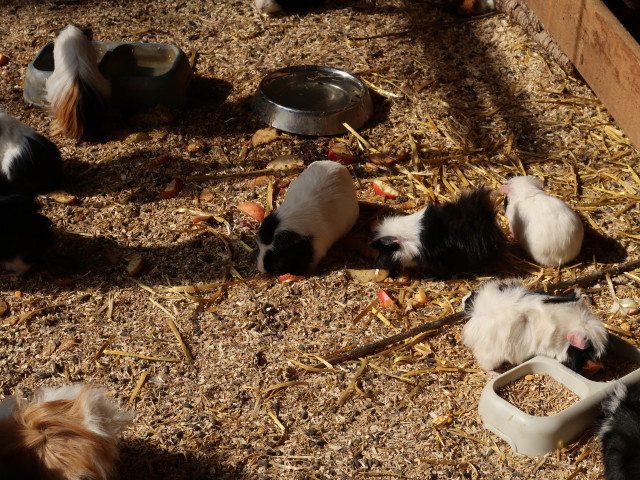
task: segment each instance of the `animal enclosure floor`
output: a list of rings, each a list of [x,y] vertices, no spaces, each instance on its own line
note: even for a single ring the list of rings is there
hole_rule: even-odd
[[[10,308],[0,319],[0,398],[20,391],[29,397],[38,386],[79,382],[100,384],[124,406],[138,412],[134,424],[123,434],[121,479],[428,479],[603,478],[603,464],[592,432],[555,453],[534,460],[513,453],[507,444],[483,428],[476,406],[488,378],[460,340],[462,324],[452,324],[374,356],[329,367],[320,360],[334,352],[383,338],[459,310],[461,299],[484,279],[462,278],[445,281],[399,279],[381,284],[353,280],[344,270],[374,266],[366,244],[372,223],[389,211],[412,213],[427,203],[450,200],[468,187],[499,187],[508,176],[527,174],[544,177],[546,189],[577,209],[589,229],[580,258],[560,270],[536,267],[513,242],[496,276],[519,276],[531,287],[580,276],[638,256],[640,182],[637,152],[584,82],[566,76],[522,30],[500,14],[461,22],[433,4],[406,0],[328,1],[327,8],[298,15],[260,16],[249,0],[4,1],[0,7],[0,51],[10,59],[0,70],[0,107],[45,135],[54,129],[48,112],[23,104],[22,89],[27,62],[69,22],[92,28],[96,40],[167,43],[179,46],[194,60],[194,76],[184,108],[126,116],[111,115],[100,140],[78,142],[61,137],[52,138],[62,151],[68,176],[64,190],[78,198],[73,205],[42,197],[42,212],[52,220],[58,243],[43,264],[23,277],[0,276],[0,297]],[[282,155],[298,155],[307,163],[326,158],[326,150],[335,143],[345,144],[359,155],[351,167],[363,207],[357,232],[336,247],[314,275],[288,284],[257,272],[253,240],[259,224],[236,208],[245,201],[279,204],[296,172],[277,172],[263,184],[251,182],[268,163]],[[323,64],[359,74],[374,95],[375,117],[358,132],[367,145],[349,134],[332,138],[300,137],[282,133],[271,143],[252,145],[252,135],[264,126],[250,110],[249,98],[266,72],[294,64]],[[636,296],[640,273],[632,272],[584,287],[597,312],[616,333],[634,344],[639,332],[638,317],[609,313],[614,299]],[[371,184],[378,177],[402,194],[394,200],[374,195]],[[384,288],[400,308],[370,310],[380,288]],[[125,268],[132,254],[141,254],[146,266],[138,276],[128,278]],[[174,176],[184,180],[183,190],[171,199],[159,195]],[[377,150],[399,160],[388,165],[372,156]],[[203,214],[213,215],[207,222],[192,221]],[[500,222],[507,229],[501,205]],[[427,297],[414,298],[420,288]]]

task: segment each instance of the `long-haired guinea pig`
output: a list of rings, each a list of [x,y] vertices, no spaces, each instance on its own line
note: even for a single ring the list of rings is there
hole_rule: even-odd
[[[534,260],[541,265],[549,267],[556,267],[571,261],[579,254],[584,236],[584,227],[578,215],[563,201],[544,192],[538,179],[532,176],[510,178],[503,186],[502,191],[506,194],[505,203],[506,216],[512,233],[514,237]]]
[[[507,239],[497,222],[495,209],[488,189],[483,188],[462,194],[459,199],[440,205],[430,205],[411,215],[386,217],[376,229],[371,246],[379,251],[376,263],[377,268],[395,271],[416,267],[426,276],[442,277],[462,273],[478,272],[496,262],[502,257]]]
[[[2,225],[2,235],[0,235],[0,266],[17,274],[25,273],[33,264],[37,262],[53,243],[53,236],[49,220],[38,212],[39,206],[32,196],[18,193],[0,194],[0,225]]]
[[[53,52],[54,62],[54,70],[46,82],[46,99],[62,133],[67,136],[77,139],[96,134],[100,131],[106,112],[107,102],[110,96],[110,81],[102,75],[98,67],[96,53],[86,32],[73,25],[68,25],[59,34],[55,40]]]
[[[324,2],[324,0],[254,0],[254,4],[258,11],[262,13],[273,13],[281,11],[294,12],[304,10],[321,6]]]
[[[0,181],[22,190],[35,193],[44,193],[59,187],[62,180],[63,174],[61,155],[57,146],[39,133],[0,109]]]
[[[605,353],[608,337],[604,324],[594,316],[578,290],[566,295],[552,295],[540,293],[526,289],[518,279],[488,281],[478,290],[468,295],[464,302],[464,310],[471,317],[462,329],[462,340],[473,352],[479,365],[487,371],[492,371],[505,362],[517,365],[538,354],[554,358],[578,373],[586,360],[598,360]]]
[[[47,480],[105,480],[117,478],[117,463],[119,458],[118,435],[132,420],[133,414],[119,410],[115,403],[107,398],[102,389],[83,385],[75,385],[55,388],[44,387],[37,390],[32,402],[13,396],[6,399],[0,406],[0,476],[9,479]]]
[[[636,480],[640,478],[640,457],[637,452],[640,444],[640,387],[636,385],[627,387],[623,382],[616,382],[613,392],[602,403],[604,418],[600,424],[597,432],[599,443],[602,451],[606,480]]]
[[[359,206],[351,176],[347,168],[335,161],[314,161],[291,183],[283,203],[262,222],[257,236],[258,254],[258,269],[262,272],[267,272],[279,275],[287,273],[298,275],[311,273],[333,244],[354,226],[359,214]]]

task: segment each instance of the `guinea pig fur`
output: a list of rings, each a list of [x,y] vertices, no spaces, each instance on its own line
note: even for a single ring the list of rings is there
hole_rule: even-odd
[[[324,3],[323,0],[254,0],[254,4],[258,11],[262,13],[273,13],[281,11],[295,12],[320,6]]]
[[[4,478],[38,480],[105,480],[117,478],[117,464],[119,456],[118,435],[132,420],[133,415],[128,412],[120,411],[113,401],[109,400],[102,389],[83,385],[75,385],[55,388],[43,387],[38,390],[32,403],[21,398],[9,397],[0,406],[0,475]]]
[[[623,382],[616,382],[613,392],[602,403],[604,417],[598,428],[597,435],[602,452],[606,480],[636,480],[640,478],[640,456],[638,456],[638,447],[640,443],[640,387],[636,385],[627,387]]]
[[[0,181],[22,190],[35,193],[44,193],[59,187],[63,177],[62,161],[60,152],[57,146],[39,133],[0,109]]]
[[[525,176],[510,179],[503,185],[502,190],[506,194],[505,203],[506,216],[512,233],[514,237],[534,260],[541,265],[549,267],[556,267],[564,264],[572,260],[579,254],[584,236],[584,227],[578,215],[563,201],[547,194],[543,191],[540,182],[536,177]]]
[[[63,134],[70,137],[79,139],[85,136],[96,134],[100,129],[106,113],[107,103],[110,96],[110,81],[102,75],[98,67],[97,58],[89,37],[80,29],[73,25],[67,25],[55,39],[53,52],[54,62],[54,70],[46,82],[46,98]]]
[[[495,209],[488,189],[480,189],[469,192],[464,192],[458,200],[439,205],[429,205],[416,213],[406,216],[394,216],[385,218],[376,229],[371,246],[380,252],[375,263],[377,268],[398,271],[408,268],[416,267],[425,275],[440,277],[463,273],[478,272],[496,262],[502,257],[506,242],[505,235],[497,223]]]
[[[3,230],[0,240],[0,265],[17,274],[25,273],[32,264],[36,263],[53,243],[53,236],[49,220],[38,212],[39,207],[32,196],[23,194],[14,193],[0,195],[0,224]]]
[[[314,161],[292,182],[282,204],[262,222],[257,237],[257,244],[259,248],[257,265],[260,271],[279,275],[287,273],[301,275],[312,272],[331,246],[354,226],[359,214],[359,207],[351,176],[347,168],[335,161]]]
[[[462,335],[463,343],[471,349],[479,365],[487,371],[492,371],[505,362],[517,365],[536,355],[548,356],[556,359],[578,373],[587,359],[597,360],[605,353],[609,337],[603,323],[593,315],[578,290],[566,295],[552,295],[535,292],[525,288],[518,279],[488,281],[477,291],[471,293],[465,301],[464,309],[470,318],[463,328]],[[586,355],[577,355],[584,351]]]

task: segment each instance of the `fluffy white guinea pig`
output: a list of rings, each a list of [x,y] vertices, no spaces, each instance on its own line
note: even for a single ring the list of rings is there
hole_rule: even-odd
[[[463,328],[462,340],[473,352],[479,365],[487,371],[492,371],[505,362],[517,365],[537,355],[552,357],[579,373],[586,360],[598,360],[605,352],[608,342],[608,337],[604,324],[594,316],[578,290],[566,295],[550,295],[526,289],[518,279],[493,280],[486,283],[477,291],[472,292],[465,300],[464,310],[471,317]]]
[[[21,398],[8,397],[0,406],[0,477],[9,479],[70,480],[88,479],[105,480],[117,478],[117,463],[119,456],[118,435],[132,420],[133,414],[119,410],[114,402],[108,399],[102,389],[83,385],[75,385],[55,388],[44,387],[37,390],[33,401],[29,402]]]
[[[281,11],[286,11],[290,12],[299,11],[320,6],[324,3],[323,0],[254,0],[254,4],[259,12],[264,13],[273,13]]]
[[[623,382],[617,382],[612,393],[604,400],[602,406],[604,417],[598,427],[597,435],[602,452],[606,480],[634,480],[640,478],[640,456],[638,456],[638,447],[640,443],[640,388],[637,384],[627,387]]]
[[[549,267],[556,267],[564,264],[574,259],[580,252],[584,235],[584,227],[578,215],[563,201],[544,192],[538,179],[531,176],[510,178],[501,188],[502,192],[506,194],[505,203],[506,216],[512,233],[514,237],[534,260],[541,265]]]
[[[60,151],[56,145],[39,133],[0,109],[0,182],[11,186],[13,190],[34,193],[44,193],[59,187],[63,176],[63,169]]]
[[[59,33],[54,42],[54,70],[46,82],[46,98],[63,134],[73,138],[82,138],[87,136],[94,135],[100,131],[106,114],[107,104],[111,92],[110,81],[102,75],[98,67],[97,58],[88,33],[73,25],[68,25]]]
[[[359,214],[358,202],[350,173],[343,165],[329,160],[313,162],[292,182],[281,205],[262,222],[257,237],[258,251],[258,269],[262,272],[267,272],[279,275],[287,273],[301,275],[312,272],[331,246],[354,226]]]

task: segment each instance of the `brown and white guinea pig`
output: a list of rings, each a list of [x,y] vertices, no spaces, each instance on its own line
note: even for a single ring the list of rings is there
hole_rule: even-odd
[[[556,267],[564,264],[574,259],[580,252],[584,235],[584,227],[578,215],[563,201],[544,192],[538,179],[532,176],[510,178],[501,188],[502,192],[506,194],[505,201],[505,211],[513,236],[536,262],[547,267]]]
[[[359,206],[351,176],[347,168],[336,162],[326,160],[313,162],[292,182],[281,205],[262,221],[257,237],[257,244],[259,248],[257,265],[260,271],[279,275],[287,273],[298,275],[311,273],[333,244],[349,232],[356,222],[359,214]]]
[[[640,478],[640,457],[637,452],[640,445],[640,386],[636,385],[628,386],[621,382],[616,382],[613,392],[604,400],[602,405],[604,417],[598,426],[597,435],[602,452],[606,480],[636,480]]]
[[[484,188],[464,193],[457,200],[440,205],[429,205],[414,214],[403,216],[393,216],[385,218],[375,230],[371,246],[379,251],[375,267],[397,272],[409,268],[417,268],[424,276],[443,277],[461,273],[478,272],[498,261],[503,255],[506,242],[505,236],[497,222],[495,209],[488,189]]]
[[[281,11],[291,12],[300,11],[321,6],[325,2],[322,0],[254,0],[254,4],[258,11],[262,13],[273,13]]]
[[[0,109],[0,183],[9,185],[13,188],[34,193],[44,193],[59,187],[63,177],[63,172],[61,155],[57,146],[49,140],[31,128]]]
[[[49,220],[39,212],[39,206],[32,195],[21,193],[0,193],[0,223],[2,230],[0,237],[0,266],[16,274],[23,274],[35,263],[40,260],[43,255],[53,244],[53,235]]]
[[[595,361],[602,357],[607,348],[608,336],[604,324],[594,316],[578,290],[564,295],[550,295],[526,289],[518,279],[488,281],[478,290],[471,293],[464,299],[464,309],[470,318],[462,329],[462,342],[471,349],[479,365],[487,371],[492,371],[505,362],[517,365],[537,355],[541,355],[554,358],[579,373],[587,359]]]
[[[59,34],[54,42],[53,56],[54,60],[54,70],[46,82],[46,99],[52,111],[63,134],[70,137],[78,139],[97,134],[100,130],[105,116],[111,89],[109,80],[102,75],[98,67],[97,58],[88,33],[73,25],[68,25]]]
[[[102,389],[83,385],[74,385],[55,388],[45,387],[38,389],[32,402],[13,396],[6,399],[0,406],[0,477],[10,479],[47,480],[105,480],[117,478],[117,463],[119,458],[118,435],[131,422],[133,414],[119,410],[115,403],[107,398]]]

